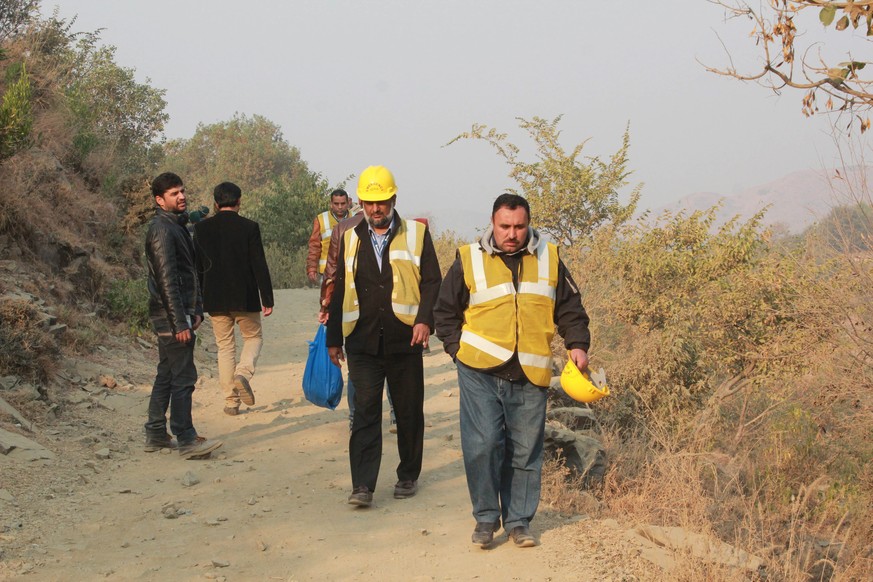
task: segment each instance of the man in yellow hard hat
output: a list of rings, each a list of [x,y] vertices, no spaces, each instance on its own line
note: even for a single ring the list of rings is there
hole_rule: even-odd
[[[336,281],[327,324],[327,344],[331,359],[338,367],[347,357],[350,377],[355,386],[355,408],[349,450],[353,490],[347,501],[359,507],[369,507],[372,503],[382,457],[382,391],[386,379],[393,402],[397,424],[397,443],[400,460],[393,495],[400,500],[415,495],[422,464],[424,422],[423,411],[424,382],[422,352],[433,330],[433,310],[441,280],[440,268],[428,228],[420,222],[402,219],[395,209],[397,187],[392,173],[384,166],[370,166],[361,173],[357,190],[366,219],[344,233],[338,252]]]
[[[333,228],[341,221],[350,216],[349,196],[345,190],[339,188],[332,191],[330,195],[330,209],[315,217],[311,234],[308,244],[309,251],[306,264],[307,276],[312,283],[318,282],[319,275],[324,273],[330,239]]]
[[[491,225],[477,243],[461,247],[442,284],[434,313],[437,335],[457,364],[460,393],[460,424],[463,458],[476,525],[471,541],[483,547],[490,544],[501,523],[516,547],[530,547],[537,544],[529,529],[539,502],[547,392],[552,374],[551,342],[556,325],[571,358],[581,371],[587,368],[590,339],[587,316],[577,287],[560,258],[556,246],[543,240],[530,225],[530,208],[524,197],[505,193],[493,202]]]

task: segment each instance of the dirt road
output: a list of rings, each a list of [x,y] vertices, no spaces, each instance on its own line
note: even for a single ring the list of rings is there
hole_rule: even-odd
[[[637,560],[604,542],[612,525],[558,516],[543,506],[531,528],[541,544],[533,549],[516,549],[501,531],[492,549],[483,550],[469,543],[473,524],[463,470],[458,429],[458,399],[455,368],[438,343],[425,359],[426,384],[424,465],[418,495],[405,501],[392,499],[397,455],[394,436],[388,433],[386,410],[382,469],[372,509],[359,509],[346,504],[350,489],[347,408],[344,401],[336,411],[314,407],[303,398],[301,384],[308,342],[314,333],[317,294],[314,290],[279,290],[275,313],[265,320],[265,345],[253,383],[257,404],[235,418],[224,414],[208,329],[198,350],[202,382],[195,394],[194,420],[199,433],[226,443],[209,461],[183,461],[175,454],[141,452],[141,429],[156,355],[147,350],[126,362],[123,355],[105,356],[104,366],[128,371],[134,386],[113,392],[101,416],[108,429],[95,420],[61,426],[44,444],[57,452],[58,459],[40,465],[3,464],[17,495],[16,512],[22,522],[0,537],[15,549],[0,568],[0,578],[32,580],[388,580],[648,580]],[[21,483],[22,471],[42,471],[47,490],[38,494],[39,478],[27,490]],[[107,447],[111,454],[94,457],[96,447]]]

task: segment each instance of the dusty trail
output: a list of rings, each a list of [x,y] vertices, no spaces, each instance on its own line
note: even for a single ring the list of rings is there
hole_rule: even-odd
[[[583,518],[563,518],[543,507],[531,528],[542,544],[534,549],[516,549],[501,531],[492,549],[482,551],[468,540],[473,527],[461,458],[455,366],[437,343],[425,358],[426,385],[424,466],[417,497],[396,501],[392,495],[397,459],[395,436],[388,433],[385,411],[384,458],[372,509],[356,509],[345,502],[349,491],[347,406],[344,401],[336,411],[317,408],[304,400],[300,386],[309,340],[314,333],[317,293],[313,290],[277,291],[275,313],[265,320],[265,344],[253,386],[258,404],[235,418],[224,415],[213,354],[198,348],[198,363],[203,379],[195,395],[194,420],[200,434],[224,440],[224,446],[207,461],[182,461],[176,455],[141,451],[141,430],[155,357],[150,351],[140,363],[138,381],[130,391],[113,396],[113,413],[104,415],[127,440],[113,447],[111,459],[97,461],[92,475],[69,480],[65,495],[48,495],[30,502],[41,505],[35,513],[49,523],[27,524],[38,533],[27,547],[17,545],[19,559],[0,567],[0,579],[49,580],[442,580],[650,580],[638,567],[638,560],[600,542],[611,527]],[[82,460],[56,463],[56,470],[81,474]],[[213,342],[208,328],[202,336],[207,350]],[[192,475],[200,482],[186,486]],[[3,471],[24,469],[3,465]]]

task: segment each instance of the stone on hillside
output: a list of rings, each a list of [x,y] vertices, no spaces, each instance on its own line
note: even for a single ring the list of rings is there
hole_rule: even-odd
[[[17,376],[0,376],[0,389],[8,390],[13,388],[21,382],[21,378]]]
[[[607,464],[605,450],[598,440],[548,423],[545,428],[545,449],[564,458],[566,466],[572,470],[576,475],[584,478],[586,484],[596,483],[602,480],[606,470]]]
[[[10,458],[28,461],[47,459],[54,459],[54,454],[41,445],[27,438],[15,433],[0,429],[0,454],[5,455]]]
[[[89,393],[83,390],[77,389],[72,389],[67,392],[63,395],[64,399],[69,403],[74,404],[79,404],[83,402],[88,402],[90,398]]]
[[[114,389],[118,385],[117,382],[113,376],[105,374],[101,374],[98,379],[99,384],[102,386],[110,389]]]
[[[200,479],[191,471],[187,471],[181,480],[181,484],[185,487],[190,487],[200,483]]]
[[[589,408],[575,407],[558,407],[550,409],[547,413],[547,419],[556,421],[574,431],[591,429],[595,420],[594,411]]]
[[[647,525],[642,525],[633,532],[628,533],[637,537],[637,542],[648,548],[640,554],[648,560],[660,565],[670,564],[670,558],[674,552],[687,553],[702,561],[755,572],[759,571],[765,564],[763,559],[717,539],[679,527],[670,527]],[[668,554],[662,556],[659,552]]]
[[[111,456],[111,452],[109,448],[104,447],[95,451],[95,455],[98,459],[105,460],[109,459]]]

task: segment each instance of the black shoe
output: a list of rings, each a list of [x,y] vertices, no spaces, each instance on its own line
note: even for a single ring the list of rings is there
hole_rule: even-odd
[[[255,398],[248,379],[240,375],[236,375],[234,378],[234,385],[242,402],[249,406],[253,406],[255,403]]]
[[[402,499],[409,498],[415,495],[417,491],[417,481],[409,480],[398,481],[394,488],[394,499]]]
[[[370,507],[372,503],[373,495],[367,486],[359,486],[354,488],[348,499],[348,503],[354,505],[361,507]]]
[[[474,530],[472,537],[472,542],[484,548],[485,547],[492,543],[494,533],[500,528],[499,521],[491,523],[487,522],[478,522]]]
[[[171,435],[165,433],[164,437],[158,437],[154,438],[150,437],[146,437],[145,445],[143,450],[146,452],[156,452],[162,449],[171,449],[176,447]]]
[[[192,443],[180,444],[179,449],[180,456],[184,459],[204,459],[211,455],[212,452],[222,446],[223,442],[218,440],[209,440],[198,436]]]
[[[534,547],[536,544],[535,540],[527,526],[515,526],[510,532],[510,537],[516,546],[522,548]]]

